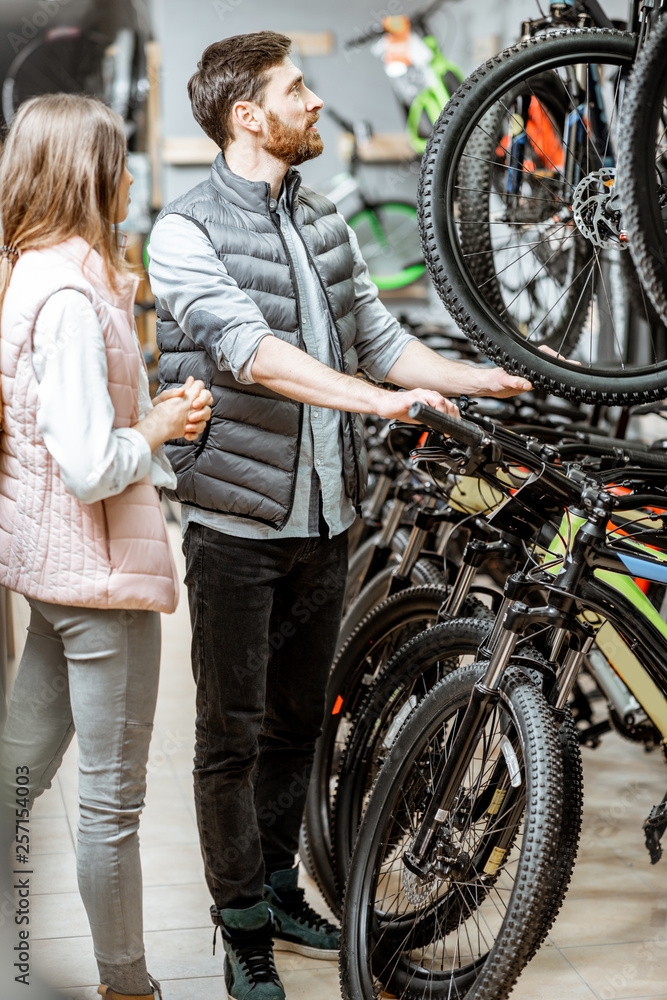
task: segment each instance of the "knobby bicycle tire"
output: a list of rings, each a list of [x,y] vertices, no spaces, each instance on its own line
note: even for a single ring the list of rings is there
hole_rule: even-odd
[[[342,897],[355,839],[366,801],[381,765],[408,714],[438,681],[460,666],[460,658],[467,655],[475,659],[477,651],[492,626],[493,616],[489,610],[487,620],[463,618],[441,623],[409,640],[390,660],[369,688],[353,721],[342,758],[336,789],[332,816],[335,873]]]
[[[481,852],[463,860],[468,867],[458,881],[443,878],[420,898],[400,859],[427,802],[434,765],[432,747],[440,750],[448,728],[465,708],[475,683],[483,676],[485,664],[472,664],[444,678],[417,706],[394,742],[372,791],[353,853],[343,908],[341,951],[341,988],[345,1000],[370,1000],[388,993],[401,998],[437,1000],[465,995],[468,1000],[498,1000],[506,996],[533,953],[553,901],[549,897],[561,823],[563,776],[554,717],[543,695],[523,671],[510,667],[501,682],[497,701],[499,731],[511,734],[517,757],[524,798],[523,819],[514,818],[508,850],[498,859],[499,867],[477,868],[497,835],[494,824],[508,821],[491,783],[483,792],[473,773],[461,787],[459,812],[447,825],[447,833],[466,828],[463,812],[467,808],[483,827],[480,840],[471,840],[470,851]],[[498,927],[478,928],[479,936],[452,942],[454,957],[437,947],[489,902],[490,909],[499,908],[496,896],[506,908],[498,917]],[[498,773],[486,766],[488,744],[480,733],[481,775]],[[418,935],[417,948],[413,948],[412,934]],[[476,795],[486,796],[481,806]]]
[[[443,301],[465,334],[489,357],[511,373],[526,377],[538,387],[578,402],[635,403],[664,398],[667,375],[667,360],[659,356],[638,368],[580,367],[544,353],[499,319],[476,288],[460,257],[453,214],[449,211],[460,153],[476,125],[497,99],[521,81],[569,64],[608,62],[623,72],[631,67],[637,38],[632,33],[603,29],[571,29],[523,40],[485,63],[468,78],[446,106],[431,135],[422,164],[418,198],[422,244],[430,275]]]
[[[664,216],[664,169],[667,150],[663,150],[663,177],[656,176],[656,137],[660,115],[664,114],[667,95],[667,17],[661,16],[650,34],[648,42],[639,53],[625,92],[621,122],[619,154],[619,181],[624,224],[627,231],[630,251],[643,284],[663,323],[667,324],[667,222]],[[659,184],[663,187],[662,206],[658,191]],[[659,138],[664,142],[664,132]]]

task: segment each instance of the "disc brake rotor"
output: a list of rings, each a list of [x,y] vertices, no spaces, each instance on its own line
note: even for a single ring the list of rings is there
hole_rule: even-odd
[[[420,906],[431,894],[433,890],[435,879],[423,879],[408,869],[404,863],[402,876],[403,890],[406,898],[411,905]]]
[[[573,216],[578,229],[589,242],[601,249],[627,249],[627,238],[621,227],[621,213],[617,195],[615,191],[615,168],[604,167],[586,175],[578,184],[574,193],[572,205]]]

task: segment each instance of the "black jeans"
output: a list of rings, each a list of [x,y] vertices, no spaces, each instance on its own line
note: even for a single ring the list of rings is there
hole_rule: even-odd
[[[245,908],[261,900],[266,876],[293,866],[315,745],[322,726],[326,685],[339,630],[347,570],[347,531],[333,538],[294,538],[257,540],[233,537],[191,521],[185,536],[186,573],[192,628],[192,666],[197,685],[194,778],[196,810],[207,884],[217,907]]]

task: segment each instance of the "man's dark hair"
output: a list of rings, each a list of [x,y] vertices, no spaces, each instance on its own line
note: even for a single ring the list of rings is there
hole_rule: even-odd
[[[188,92],[194,117],[206,134],[223,150],[234,138],[231,116],[232,107],[238,101],[252,101],[261,104],[264,97],[268,70],[281,63],[290,52],[292,42],[288,36],[271,31],[262,31],[249,34],[233,36],[211,44],[203,53],[197,69],[188,82]]]

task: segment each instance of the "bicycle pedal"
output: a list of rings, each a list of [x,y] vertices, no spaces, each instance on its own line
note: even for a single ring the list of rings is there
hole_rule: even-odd
[[[645,844],[650,856],[651,864],[654,865],[661,859],[663,853],[663,849],[660,842],[662,836],[667,828],[667,800],[663,799],[661,803],[653,807],[648,817],[643,825],[643,829],[645,836]]]

